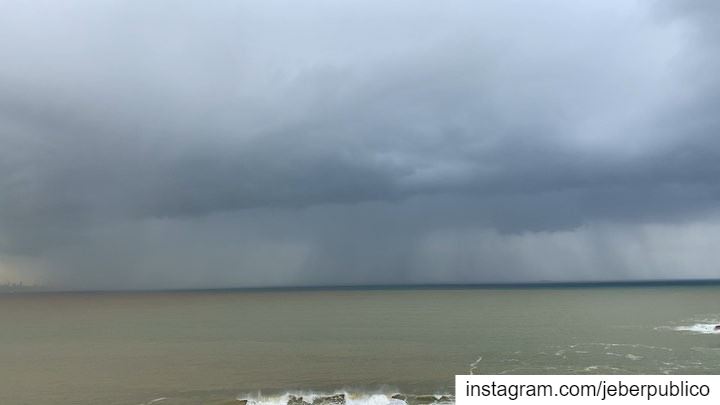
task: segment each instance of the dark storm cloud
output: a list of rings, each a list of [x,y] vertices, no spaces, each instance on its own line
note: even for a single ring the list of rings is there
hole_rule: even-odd
[[[147,3],[143,2],[34,2],[0,4],[0,258],[7,272],[39,271],[39,278],[62,286],[158,286],[516,280],[637,277],[636,260],[628,261],[596,226],[610,222],[620,233],[654,224],[677,226],[713,216],[720,196],[719,80],[717,10],[714,2],[673,3],[627,2],[489,2],[427,3],[308,2],[301,10],[286,2]],[[542,251],[568,234],[573,234],[592,264],[556,263],[559,273],[515,260],[501,252],[519,244],[533,244],[530,262],[544,259]],[[632,243],[666,240],[641,233]],[[668,276],[669,270],[657,270],[642,277]],[[473,257],[479,245],[497,247]],[[678,277],[696,274],[678,268]],[[436,263],[434,271],[419,261]]]

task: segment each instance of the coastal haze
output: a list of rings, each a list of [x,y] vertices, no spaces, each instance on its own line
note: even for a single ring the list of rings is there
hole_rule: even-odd
[[[712,325],[720,323],[720,285],[708,286],[624,286],[587,288],[330,290],[309,291],[27,294],[0,296],[0,404],[146,404],[155,399],[157,404],[238,404],[235,398],[255,400],[260,405],[285,405],[289,394],[300,395],[346,393],[348,402],[357,405],[404,405],[390,396],[400,393],[411,399],[419,396],[452,394],[455,374],[720,374],[720,336],[712,333]]]

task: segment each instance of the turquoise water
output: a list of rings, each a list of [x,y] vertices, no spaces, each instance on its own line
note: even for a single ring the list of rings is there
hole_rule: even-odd
[[[373,393],[439,394],[452,392],[454,374],[618,373],[627,374],[720,374],[720,335],[712,333],[711,326],[720,322],[720,286],[661,287],[431,290],[396,290],[128,293],[0,294],[0,404],[144,404],[156,399],[157,404],[194,404],[245,398],[271,398],[295,392],[348,392],[358,401],[381,403],[386,396],[369,397]]]

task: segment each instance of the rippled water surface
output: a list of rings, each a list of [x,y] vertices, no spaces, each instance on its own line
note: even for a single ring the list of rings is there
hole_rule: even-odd
[[[270,404],[286,403],[289,393],[311,396],[321,393],[345,392],[348,403],[393,404],[392,393],[411,395],[451,393],[454,374],[616,373],[679,374],[720,374],[720,334],[713,333],[713,326],[720,323],[720,287],[687,287],[430,290],[134,293],[52,294],[0,295],[0,404],[52,403],[57,404],[184,404],[219,403],[239,397]]]

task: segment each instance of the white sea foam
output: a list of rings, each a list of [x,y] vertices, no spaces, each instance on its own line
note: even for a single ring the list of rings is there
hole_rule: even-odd
[[[346,402],[347,405],[405,405],[405,402],[401,400],[395,399],[383,394],[376,394],[368,396],[361,395],[355,396],[351,396],[347,397]]]
[[[482,356],[479,356],[474,362],[470,364],[470,375],[473,375],[475,370],[477,369],[479,365],[482,360]]]
[[[238,400],[247,400],[249,405],[286,405],[291,396],[300,397],[306,402],[311,403],[317,398],[340,394],[345,394],[345,405],[407,405],[406,401],[399,399],[392,398],[392,394],[343,392],[329,393],[299,392],[293,393],[286,393],[282,395],[272,396],[255,396],[241,395],[237,396]],[[445,405],[452,403],[451,396],[447,395],[434,394],[433,396],[437,399],[437,403]]]
[[[574,348],[586,347],[591,346],[604,347],[605,350],[611,350],[611,348],[619,348],[626,349],[624,348],[640,349],[655,350],[670,351],[674,350],[671,348],[656,346],[640,344],[609,343],[592,342],[590,343],[586,343],[574,344],[567,347]]]
[[[139,404],[142,405],[150,405],[158,403],[162,401],[164,401],[168,399],[167,397],[159,397],[161,398],[156,398],[144,404]]]
[[[674,330],[679,331],[690,332],[700,334],[709,334],[720,333],[720,331],[715,331],[714,329],[717,324],[715,323],[711,324],[705,323],[699,323],[692,325],[678,326],[673,328]]]

